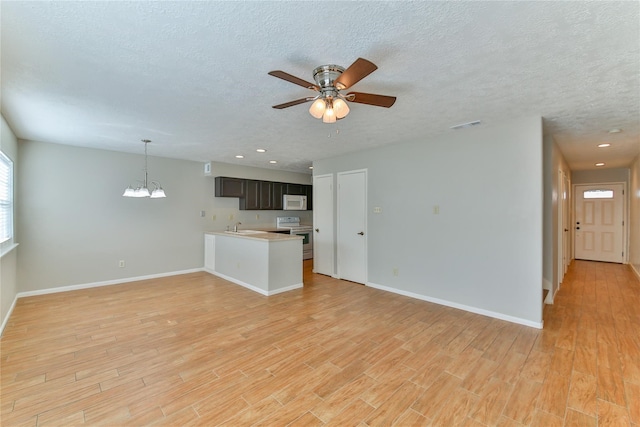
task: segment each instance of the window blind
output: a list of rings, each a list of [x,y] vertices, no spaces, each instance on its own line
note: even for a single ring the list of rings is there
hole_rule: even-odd
[[[0,243],[6,242],[12,238],[13,234],[13,163],[4,153],[0,152]]]

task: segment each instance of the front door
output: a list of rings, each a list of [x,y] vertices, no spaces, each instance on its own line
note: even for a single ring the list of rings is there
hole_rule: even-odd
[[[338,190],[338,231],[337,246],[338,278],[365,284],[367,280],[367,259],[366,244],[367,240],[366,229],[366,170],[355,171],[339,173],[337,178]]]
[[[597,185],[575,185],[575,259],[622,263],[624,259],[624,184],[599,184]]]

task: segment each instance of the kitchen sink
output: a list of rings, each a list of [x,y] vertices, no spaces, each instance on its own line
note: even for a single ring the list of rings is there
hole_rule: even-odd
[[[234,234],[245,235],[256,234],[265,233],[265,231],[253,230],[240,230],[234,231],[228,230],[230,231],[224,231],[227,233]]]

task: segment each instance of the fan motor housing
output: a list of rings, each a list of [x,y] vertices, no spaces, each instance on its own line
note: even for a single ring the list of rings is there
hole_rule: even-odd
[[[337,78],[345,71],[345,68],[337,65],[332,64],[330,65],[323,65],[318,67],[314,69],[313,74],[314,79],[317,85],[323,88],[335,88],[334,83]]]

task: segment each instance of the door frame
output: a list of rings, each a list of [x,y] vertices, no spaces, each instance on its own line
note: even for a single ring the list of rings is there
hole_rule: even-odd
[[[622,258],[622,264],[629,264],[629,210],[629,195],[626,182],[617,182],[578,183],[572,184],[573,204],[571,219],[572,258],[575,259],[575,250],[576,246],[575,241],[575,216],[576,208],[578,187],[593,186],[621,185],[623,190],[622,205],[623,222],[622,239],[622,246],[624,254]]]

